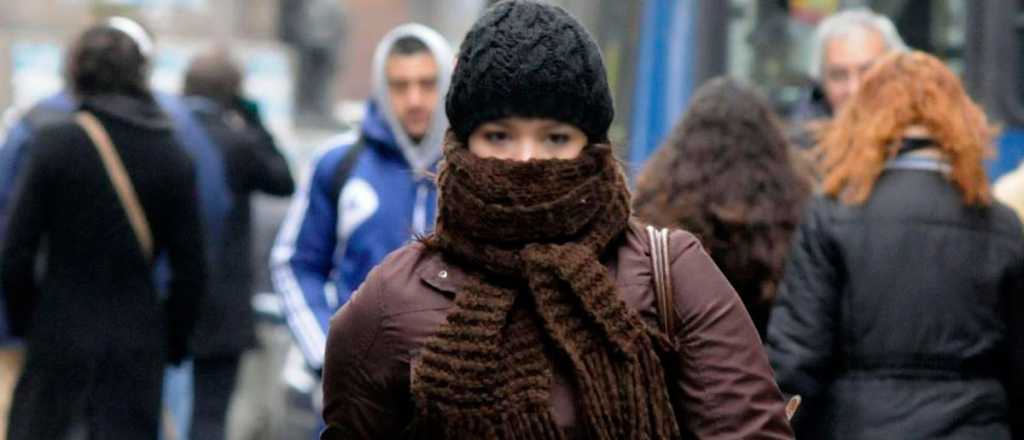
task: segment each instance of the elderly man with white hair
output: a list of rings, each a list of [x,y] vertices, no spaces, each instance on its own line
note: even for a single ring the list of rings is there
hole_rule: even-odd
[[[795,130],[791,139],[802,147],[811,147],[814,133],[824,120],[830,119],[858,90],[862,78],[876,60],[891,51],[902,51],[908,49],[890,19],[865,8],[843,10],[824,19],[815,30],[808,73],[815,82],[810,94],[798,104],[791,117]]]

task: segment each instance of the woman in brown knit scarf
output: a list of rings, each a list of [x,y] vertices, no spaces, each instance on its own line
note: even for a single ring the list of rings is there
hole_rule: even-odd
[[[791,438],[782,403],[755,331],[737,296],[692,236],[678,231],[671,236],[672,270],[680,332],[671,336],[658,330],[649,254],[644,231],[630,219],[630,194],[606,136],[613,112],[603,64],[595,43],[573,18],[561,9],[531,1],[505,1],[489,9],[465,38],[446,102],[451,132],[439,178],[438,222],[433,234],[390,255],[331,322],[324,374],[325,416],[328,426],[321,438],[564,439]]]

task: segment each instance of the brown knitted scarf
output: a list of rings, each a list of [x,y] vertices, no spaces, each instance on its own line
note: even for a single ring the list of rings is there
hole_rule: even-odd
[[[613,280],[598,258],[627,227],[629,194],[618,165],[608,146],[589,146],[578,159],[519,162],[478,158],[464,148],[449,147],[438,181],[440,193],[437,230],[425,242],[468,271],[471,279],[455,299],[455,308],[414,363],[411,387],[418,410],[409,434],[415,438],[478,439],[562,439],[568,436],[557,428],[551,413],[550,393],[556,360],[571,367],[579,411],[576,432],[593,439],[667,439],[680,437],[656,347],[665,339],[619,299]]]

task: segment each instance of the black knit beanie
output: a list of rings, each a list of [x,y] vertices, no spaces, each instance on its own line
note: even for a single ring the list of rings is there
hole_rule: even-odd
[[[452,129],[458,140],[466,142],[473,131],[483,123],[510,116],[549,118],[575,125],[586,133],[591,143],[608,142],[608,130],[614,115],[612,101],[600,52],[595,42],[586,31],[571,15],[561,8],[530,0],[510,0],[501,2],[488,9],[467,34],[461,46],[446,102],[446,112]]]

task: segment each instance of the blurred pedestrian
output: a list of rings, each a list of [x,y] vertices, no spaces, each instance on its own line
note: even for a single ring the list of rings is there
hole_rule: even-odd
[[[698,89],[685,115],[659,150],[652,157],[639,177],[634,202],[637,216],[656,225],[682,228],[696,235],[739,293],[762,338],[790,242],[806,200],[810,196],[813,177],[800,171],[808,168],[801,158],[792,153],[776,117],[767,101],[754,91],[729,78],[714,78]]]
[[[895,438],[1022,439],[1024,419],[1024,307],[1024,232],[1014,213],[1001,203],[993,202],[982,163],[994,133],[981,109],[967,96],[957,76],[932,55],[914,52],[889,54],[867,73],[862,86],[823,139],[825,177],[821,194],[811,202],[797,233],[768,329],[768,350],[783,392],[801,394],[806,402],[794,422],[803,438],[863,439]]]
[[[828,17],[817,26],[814,34],[809,69],[810,77],[814,82],[806,94],[796,106],[790,117],[790,138],[798,146],[808,148],[814,145],[819,132],[824,128],[824,123],[840,110],[859,89],[864,74],[876,61],[890,51],[906,51],[906,46],[889,18],[864,8],[841,11]]]
[[[258,191],[278,196],[288,196],[294,191],[294,185],[287,162],[278,150],[272,137],[264,127],[254,103],[242,96],[242,73],[224,48],[199,55],[191,61],[185,76],[184,91],[186,102],[211,138],[221,149],[227,182],[232,194],[231,208],[225,218],[219,251],[210,256],[208,291],[201,305],[195,331],[193,349],[193,413],[189,438],[208,440],[224,439],[227,410],[235,386],[241,353],[256,344],[252,303],[253,290],[251,220],[250,197]]]
[[[71,49],[65,74],[76,103],[76,116],[44,127],[33,137],[12,203],[0,272],[8,303],[8,318],[15,334],[26,338],[27,354],[24,373],[17,384],[8,433],[8,439],[63,439],[74,424],[90,439],[154,439],[158,433],[163,364],[179,362],[186,356],[197,307],[206,283],[193,165],[187,155],[175,141],[167,118],[157,105],[147,87],[147,61],[135,27],[111,20],[84,31]],[[153,276],[154,256],[166,253],[171,273],[167,298],[161,301]],[[47,254],[40,281],[35,280],[33,266],[41,249]]]
[[[424,240],[403,247],[383,261],[332,321],[324,375],[324,440],[366,438],[457,438],[461,439],[658,438],[791,438],[781,398],[755,330],[735,293],[693,236],[677,230],[671,234],[666,258],[675,288],[665,293],[681,325],[677,331],[660,330],[648,232],[630,219],[629,194],[621,166],[607,142],[614,109],[599,48],[578,22],[562,9],[535,1],[505,1],[487,10],[464,38],[445,108],[452,125],[438,182],[439,192],[437,230]]]
[[[174,137],[193,159],[197,184],[199,188],[199,204],[207,256],[215,256],[222,247],[219,241],[224,234],[221,228],[231,207],[231,196],[220,151],[180,96],[151,90],[151,94],[169,120]],[[6,135],[0,154],[0,217],[0,227],[10,213],[10,198],[15,182],[25,166],[30,148],[42,129],[55,121],[66,120],[79,104],[78,99],[66,84],[65,89],[40,101],[15,122]],[[179,366],[169,367],[164,397],[176,432],[187,432],[191,405],[191,362],[184,362]],[[140,48],[148,67],[155,51],[153,37],[139,23],[123,17],[110,17],[105,23],[120,30],[132,38]],[[166,263],[160,259],[157,263],[156,277],[160,291],[167,291]]]
[[[11,201],[19,170],[23,169],[26,155],[22,146],[27,143],[30,133],[41,127],[67,117],[71,108],[57,108],[52,98],[34,107],[5,131],[5,140],[0,146],[0,247],[3,244],[10,212]],[[6,305],[6,296],[0,282],[0,440],[4,440],[7,430],[7,421],[13,392],[24,363],[25,349],[21,339],[12,334],[7,318]]]
[[[405,24],[389,32],[377,46],[372,72],[374,88],[358,138],[342,140],[315,159],[310,179],[301,193],[295,197],[291,211],[283,224],[271,258],[274,285],[282,297],[288,323],[310,368],[318,373],[322,369],[328,319],[363,281],[370,269],[395,249],[432,229],[436,191],[430,177],[440,156],[443,131],[447,125],[442,109],[453,60],[450,46],[438,32],[418,24]]]
[[[343,7],[344,3],[338,0],[280,0],[280,27],[282,40],[293,46],[298,62],[295,106],[296,112],[295,119],[298,125],[334,129],[339,125],[333,118],[333,111],[335,74],[344,58],[342,51],[347,31],[347,16]]]

